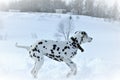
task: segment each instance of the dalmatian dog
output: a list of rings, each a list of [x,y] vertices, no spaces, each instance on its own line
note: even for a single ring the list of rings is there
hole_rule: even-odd
[[[30,46],[24,46],[18,45],[16,42],[16,47],[23,48],[27,49],[29,52],[30,57],[35,60],[35,64],[34,67],[31,72],[34,77],[36,78],[39,70],[43,64],[44,60],[44,56],[46,56],[50,58],[59,62],[64,62],[69,66],[70,70],[70,71],[67,75],[68,78],[71,75],[75,75],[77,73],[77,69],[76,64],[70,59],[72,58],[77,54],[77,50],[81,50],[82,53],[85,50],[80,46],[82,43],[91,42],[92,40],[92,38],[88,36],[86,32],[82,31],[78,31],[76,32],[75,32],[73,36],[67,41],[60,41],[46,40],[42,40],[37,42],[29,47]]]

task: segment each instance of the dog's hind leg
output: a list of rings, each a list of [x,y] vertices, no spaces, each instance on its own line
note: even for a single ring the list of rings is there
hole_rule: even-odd
[[[33,59],[35,59],[35,63],[34,67],[31,72],[34,78],[37,78],[37,75],[39,70],[43,64],[44,63],[44,59],[43,54],[39,53],[39,55],[35,55],[37,56]]]
[[[77,68],[75,63],[69,59],[66,59],[64,60],[66,64],[70,67],[71,71],[67,74],[67,78],[68,77],[72,75],[76,75],[77,71]]]

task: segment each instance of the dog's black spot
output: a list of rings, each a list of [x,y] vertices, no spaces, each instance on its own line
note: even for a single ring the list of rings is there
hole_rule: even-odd
[[[57,55],[59,56],[55,56],[58,58],[60,58],[60,55]]]
[[[78,53],[74,52],[74,56],[75,55]]]
[[[32,55],[29,56],[32,57]]]
[[[39,58],[42,60],[43,60],[43,57]]]
[[[43,46],[43,48],[47,49],[46,46]]]
[[[59,61],[58,58],[53,58],[54,60]]]
[[[58,52],[60,48],[58,46],[57,50]]]
[[[77,53],[78,52],[72,52],[72,54],[74,57]]]
[[[63,53],[66,55],[67,55],[67,52]]]
[[[69,49],[70,49],[69,45],[68,48]]]
[[[74,42],[70,45],[74,46],[71,48],[75,49],[73,48],[77,48],[77,46],[75,42]]]
[[[67,63],[66,63],[69,67],[71,65]]]
[[[33,50],[32,48],[32,51],[37,51],[37,50],[36,46]]]
[[[64,49],[67,49],[68,47],[69,46],[65,46]]]
[[[39,62],[40,60],[40,56],[37,56],[38,60]]]
[[[64,61],[62,60],[64,59],[60,58],[60,55],[55,56],[54,54],[50,54],[46,53],[45,55],[50,58],[52,59],[60,62],[60,61]]]
[[[68,48],[65,49],[70,49],[70,47],[69,46],[65,46]]]
[[[44,41],[47,42],[47,40]]]
[[[44,54],[49,57],[49,54],[48,53]]]
[[[60,57],[60,61],[63,61],[62,57],[61,59]]]
[[[45,46],[42,47],[45,48]]]
[[[40,50],[36,50],[39,52],[40,54]]]
[[[43,44],[43,42],[39,42],[38,44]]]
[[[48,56],[48,53],[44,54],[47,56]]]
[[[52,49],[51,48],[51,53],[54,53]]]
[[[38,47],[38,45],[35,46]]]
[[[36,51],[40,53],[40,49],[39,51],[35,46],[34,50],[33,48],[32,51]]]
[[[49,57],[52,58],[55,56],[53,54],[49,54]]]
[[[61,54],[59,51],[58,54]]]
[[[36,57],[35,53],[33,53],[33,56]]]
[[[73,62],[69,62],[72,64],[73,64]]]
[[[53,46],[53,50],[55,50],[56,49],[56,45],[54,44]]]
[[[60,62],[64,60],[61,58],[56,58],[54,57],[53,59]]]
[[[40,58],[38,58],[38,61],[40,61]]]
[[[40,58],[38,55],[37,58]]]
[[[31,54],[31,51],[29,51],[29,54]]]
[[[70,48],[69,46],[65,46],[64,49],[61,50],[64,51],[67,49],[71,49]]]

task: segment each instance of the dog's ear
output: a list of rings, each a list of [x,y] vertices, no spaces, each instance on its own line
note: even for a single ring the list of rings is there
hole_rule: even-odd
[[[81,32],[82,35],[86,35],[86,32],[82,31],[84,32]]]
[[[84,50],[78,43],[77,46],[81,51],[82,52],[84,52]]]

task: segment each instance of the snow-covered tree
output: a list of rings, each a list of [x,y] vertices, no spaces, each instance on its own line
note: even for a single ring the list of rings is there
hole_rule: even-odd
[[[103,2],[105,1],[97,1],[95,7],[94,8],[94,12],[93,12],[95,17],[106,18],[108,14],[108,7],[106,3]]]
[[[116,1],[113,5],[112,9],[111,10],[111,17],[115,20],[117,20],[119,15],[118,3]]]
[[[86,0],[85,3],[85,7],[84,5],[85,8],[84,9],[85,15],[91,16],[95,14],[93,13],[94,11],[94,0]]]
[[[73,8],[77,11],[77,14],[83,14],[83,12],[84,0],[75,0],[73,4]]]

